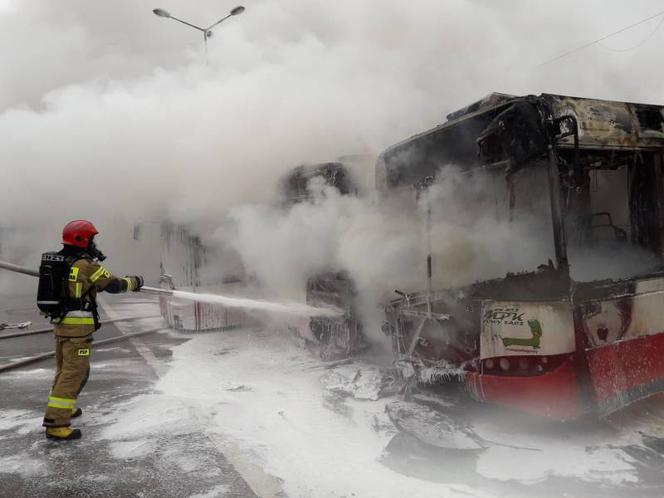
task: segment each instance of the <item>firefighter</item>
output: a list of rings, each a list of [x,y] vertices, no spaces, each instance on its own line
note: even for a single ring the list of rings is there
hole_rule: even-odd
[[[139,291],[144,282],[141,276],[131,276],[120,278],[113,276],[99,262],[106,258],[96,246],[94,238],[99,233],[91,222],[84,220],[77,220],[69,223],[63,229],[63,249],[57,253],[51,253],[51,260],[57,259],[57,255],[64,257],[68,274],[63,285],[65,297],[60,299],[61,312],[57,318],[52,318],[54,327],[57,367],[43,422],[47,438],[58,440],[72,440],[81,438],[81,430],[70,428],[70,419],[82,415],[82,410],[76,407],[76,399],[88,380],[93,332],[100,328],[95,294],[100,291],[115,293],[130,291]]]

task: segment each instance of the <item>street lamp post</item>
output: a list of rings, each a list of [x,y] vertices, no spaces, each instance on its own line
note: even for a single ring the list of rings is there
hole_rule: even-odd
[[[230,17],[238,15],[245,11],[245,7],[241,6],[236,6],[227,15],[216,22],[205,28],[193,24],[173,16],[167,11],[163,9],[157,8],[153,10],[154,14],[160,17],[172,19],[195,29],[202,32],[205,47],[206,65],[208,62],[208,38],[213,35],[212,29]]]

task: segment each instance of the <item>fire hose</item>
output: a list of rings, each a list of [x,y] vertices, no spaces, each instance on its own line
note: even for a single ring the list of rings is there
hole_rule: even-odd
[[[195,294],[190,292],[144,286],[140,288],[140,292],[164,297],[166,296],[198,302],[217,304],[232,308],[254,309],[268,312],[292,314],[302,316],[316,316],[332,318],[340,318],[345,314],[344,310],[336,307],[327,306],[323,307],[300,303],[289,303],[215,294]],[[37,277],[39,276],[38,272],[28,268],[0,261],[0,268]]]
[[[26,267],[24,267],[6,262],[0,260],[0,269],[3,269],[11,271],[36,277],[39,277],[39,272]],[[143,286],[140,290],[142,293],[165,296],[173,296],[173,290],[157,288],[155,287]]]
[[[46,352],[21,360],[0,366],[0,373],[33,363],[54,356],[56,352]],[[107,344],[124,340],[161,331],[165,327],[159,327],[154,329],[120,336],[94,342],[97,345]],[[14,272],[36,277],[39,277],[39,272],[28,268],[2,261],[0,261],[0,268]],[[171,296],[174,292],[170,290],[144,286],[139,290],[144,293],[165,296]],[[0,336],[0,338],[20,337],[30,335],[45,333],[53,329],[48,328],[17,334],[11,334]],[[124,318],[104,322],[110,323],[129,319]],[[150,318],[148,317],[130,317],[129,320],[143,318]]]

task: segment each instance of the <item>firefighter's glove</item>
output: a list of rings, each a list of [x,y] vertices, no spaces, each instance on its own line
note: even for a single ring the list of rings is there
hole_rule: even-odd
[[[129,276],[131,277],[126,277],[132,280],[133,285],[131,286],[131,290],[135,292],[140,291],[141,288],[144,284],[144,280],[142,276]]]

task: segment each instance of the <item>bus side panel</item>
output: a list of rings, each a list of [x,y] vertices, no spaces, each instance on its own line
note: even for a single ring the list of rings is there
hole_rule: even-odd
[[[635,281],[634,295],[612,298],[608,297],[597,302],[588,303],[581,306],[583,327],[590,346],[586,351],[591,382],[594,389],[598,408],[601,414],[607,415],[633,402],[664,390],[664,316],[664,277],[654,277]]]
[[[603,416],[623,408],[631,403],[660,392],[664,392],[664,333],[647,336],[617,342],[608,345],[590,349],[586,351],[591,379],[595,394],[599,411]]]

